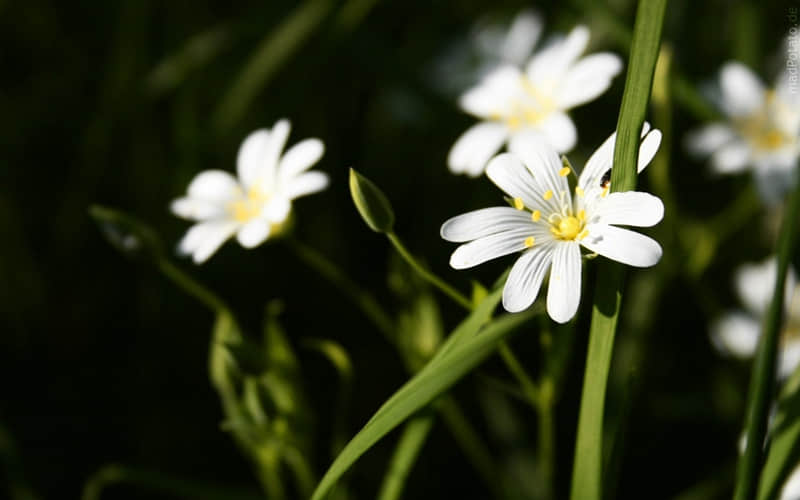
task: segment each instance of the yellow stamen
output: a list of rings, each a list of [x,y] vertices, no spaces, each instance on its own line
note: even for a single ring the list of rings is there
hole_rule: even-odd
[[[515,208],[518,210],[523,210],[525,206],[523,200],[519,197],[515,197],[513,200],[514,209]]]
[[[553,196],[553,191],[551,190],[547,190],[543,195],[543,199],[546,200],[550,200]]]
[[[531,217],[532,221],[537,222],[540,220],[541,216],[541,212],[538,210],[534,210],[531,215]]]
[[[570,174],[570,168],[565,166],[559,172],[559,176],[564,177]]]
[[[585,193],[584,194],[584,190],[579,186],[576,186],[575,189],[576,194],[580,197],[583,197]]]
[[[586,217],[586,213],[584,209],[582,209],[578,212],[577,216],[578,220],[582,222],[585,221]]]
[[[584,229],[584,230],[580,232],[577,236],[578,241],[579,240],[583,240],[589,233],[588,229]]]
[[[535,242],[535,238],[533,236],[529,236],[524,240],[524,244],[526,248],[530,248],[530,247],[534,246]]]
[[[579,219],[573,216],[562,217],[556,224],[553,220],[550,230],[555,237],[562,240],[574,240],[582,230],[584,224]]]
[[[601,197],[606,197],[609,191],[609,187],[608,185],[604,187],[602,193],[601,192]]]
[[[515,130],[519,128],[521,124],[521,122],[519,118],[515,116],[511,116],[513,117],[509,117],[507,121],[510,128]]]

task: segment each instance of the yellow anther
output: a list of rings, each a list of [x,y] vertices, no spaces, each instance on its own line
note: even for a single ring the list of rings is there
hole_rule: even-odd
[[[564,177],[570,174],[570,168],[565,166],[559,172],[559,176]]]
[[[513,200],[514,209],[515,208],[518,210],[523,210],[525,206],[523,200],[519,197],[515,197]]]
[[[553,191],[551,190],[547,190],[543,195],[543,199],[546,200],[550,200],[553,196]]]
[[[520,119],[515,116],[511,116],[513,117],[509,117],[507,121],[508,125],[511,129],[517,129],[520,127],[521,123]]]
[[[601,197],[606,197],[609,191],[609,187],[608,185],[604,187],[602,193],[601,192]]]
[[[583,240],[589,233],[588,229],[585,229],[579,233],[577,237],[578,240]]]
[[[534,210],[531,215],[531,217],[532,221],[537,222],[540,220],[541,216],[541,212],[538,210]]]
[[[586,213],[584,209],[582,209],[578,212],[577,216],[578,220],[582,222],[585,221],[586,217]]]
[[[529,236],[524,240],[524,244],[526,248],[530,248],[530,247],[534,246],[535,242],[535,238],[533,236]]]
[[[584,190],[579,186],[576,186],[575,188],[575,192],[579,197],[583,197],[585,193],[584,194]]]

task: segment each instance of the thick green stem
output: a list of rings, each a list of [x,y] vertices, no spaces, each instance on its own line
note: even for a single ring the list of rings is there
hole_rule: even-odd
[[[800,215],[800,181],[790,196],[780,232],[778,244],[778,269],[773,297],[765,318],[755,360],[749,391],[746,418],[745,450],[740,459],[737,470],[737,479],[734,499],[745,500],[754,498],[761,470],[769,409],[776,381],[776,360],[783,313],[786,277],[797,239],[798,219]]]
[[[624,282],[624,268],[618,263],[602,262],[598,274],[591,323],[574,459],[571,493],[572,500],[598,500],[602,498],[603,452],[603,425],[606,390]],[[637,179],[637,162],[641,129],[647,109],[660,43],[666,0],[639,0],[624,91],[618,122],[611,181],[611,191],[627,191],[635,188]]]
[[[553,380],[549,377],[545,377],[541,382],[538,404],[538,458],[543,490],[542,499],[554,499],[555,468],[556,462],[555,436],[554,403],[554,387]]]

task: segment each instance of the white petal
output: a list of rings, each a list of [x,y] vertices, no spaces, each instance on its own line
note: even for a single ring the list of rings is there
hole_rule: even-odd
[[[239,195],[241,189],[237,181],[230,173],[220,170],[208,170],[200,173],[192,180],[187,189],[188,197],[218,203],[224,203],[228,202]]]
[[[174,200],[170,206],[171,211],[176,215],[183,218],[194,220],[199,220],[219,217],[225,215],[225,207],[221,204],[205,200],[184,197]]]
[[[513,66],[507,65],[496,69],[487,75],[478,86],[474,87],[465,93],[458,101],[463,110],[480,118],[488,118],[494,115],[504,116],[510,112],[515,97],[521,96],[525,93],[522,83],[522,74],[519,69]]]
[[[748,68],[742,64],[735,62],[729,62],[724,65],[720,72],[720,86],[722,94],[722,104],[725,111],[730,117],[738,117],[750,115],[764,105],[765,93],[764,86],[758,77]]]
[[[510,27],[500,50],[501,56],[504,60],[514,63],[516,65],[521,65],[530,54],[534,46],[538,40],[543,28],[543,23],[541,18],[536,12],[529,9],[525,9],[518,14],[514,19]]]
[[[536,299],[546,272],[549,270],[553,253],[553,244],[548,245],[536,246],[527,251],[516,261],[511,270],[503,290],[503,307],[510,312],[519,312],[528,308]]]
[[[660,146],[662,138],[662,134],[660,130],[654,129],[644,137],[640,145],[637,163],[637,173],[641,173],[648,164],[652,161]]]
[[[453,242],[466,242],[493,234],[515,229],[522,229],[532,225],[529,212],[515,209],[511,207],[490,207],[456,216],[446,221],[442,226],[440,232],[442,239]]]
[[[304,173],[290,180],[284,189],[284,196],[290,200],[306,195],[315,193],[325,189],[329,183],[329,178],[325,173],[317,171]]]
[[[524,250],[526,248],[524,242],[527,237],[531,236],[531,232],[524,229],[517,229],[487,236],[462,245],[457,248],[451,256],[450,265],[455,269],[464,269],[473,267],[487,261],[512,253]]]
[[[245,186],[251,186],[260,175],[263,165],[266,160],[265,155],[268,149],[270,140],[270,134],[268,129],[259,129],[248,135],[242,143],[237,154],[237,169],[238,177]]]
[[[590,187],[594,187],[598,185],[601,178],[612,166],[615,147],[616,135],[614,131],[590,157],[587,161],[579,177],[578,185],[588,192]],[[644,167],[652,158],[660,143],[661,137],[661,132],[656,130],[650,131],[650,126],[648,122],[644,122],[641,135],[644,139],[640,146],[639,155],[638,170],[641,171]],[[652,139],[648,139],[653,133],[657,133]]]
[[[223,219],[204,222],[192,226],[179,244],[179,251],[184,254],[192,254],[194,262],[199,264],[205,261],[229,238],[234,234],[239,226],[237,222]]]
[[[800,363],[800,343],[796,340],[788,342],[782,346],[779,355],[778,375],[780,379],[786,379],[795,371]]]
[[[543,121],[539,124],[537,128],[545,137],[550,145],[559,153],[565,153],[569,151],[574,147],[577,140],[577,131],[574,124],[567,114],[562,112],[553,112]]]
[[[563,168],[560,158],[549,141],[536,132],[524,131],[513,135],[509,144],[509,150],[520,158],[531,175],[521,177],[532,186],[534,191],[537,195],[537,206],[543,206],[548,207],[548,213],[560,210],[559,194],[563,191],[570,192],[566,177],[559,176],[559,172]],[[551,191],[553,195],[548,202],[544,200],[543,196],[547,191]]]
[[[773,255],[761,262],[745,264],[739,267],[735,272],[734,276],[735,288],[744,305],[751,311],[760,316],[765,313],[773,297],[777,276],[777,258]],[[790,307],[797,279],[794,269],[790,267],[786,276],[785,293],[785,308]]]
[[[238,242],[245,248],[252,248],[259,245],[268,238],[270,231],[270,222],[263,218],[255,218],[247,223],[238,230],[237,237]]]
[[[622,70],[622,61],[617,55],[610,53],[599,53],[582,58],[568,70],[561,85],[556,91],[556,103],[560,109],[566,110],[592,100],[599,96],[611,85],[611,80]]]
[[[277,197],[269,201],[264,209],[263,216],[270,222],[276,224],[284,222],[290,213],[291,207],[291,203],[287,198]]]
[[[733,140],[736,136],[733,130],[728,125],[721,123],[713,123],[693,132],[687,134],[685,140],[685,145],[690,154],[698,156],[705,156],[709,155],[720,148],[727,143]]]
[[[508,132],[506,125],[493,122],[481,122],[468,129],[456,142],[450,151],[448,157],[448,166],[452,173],[465,173],[473,177],[481,174],[490,158],[498,151],[507,138]]]
[[[322,156],[324,152],[324,145],[320,139],[313,138],[304,140],[291,147],[281,159],[279,167],[279,178],[284,182],[289,179],[308,169],[318,161]]]
[[[490,161],[485,172],[491,181],[512,198],[520,198],[526,207],[532,210],[540,210],[545,216],[553,211],[552,199],[548,202],[543,199],[543,195],[548,188],[543,184],[544,180],[540,181],[536,180],[530,169],[524,165],[516,154],[510,153],[505,153],[497,156]]]
[[[562,78],[566,71],[585,49],[589,39],[589,30],[584,26],[576,26],[564,39],[553,42],[533,56],[526,69],[527,76],[534,84],[555,87],[554,83]]]
[[[547,307],[548,315],[555,321],[559,323],[565,323],[574,317],[579,305],[581,290],[581,258],[579,245],[575,242],[564,242],[555,245],[552,258],[552,262],[547,297]]]
[[[784,165],[774,163],[774,159],[770,158],[768,163],[757,162],[756,168],[753,169],[756,187],[760,198],[767,206],[775,206],[783,201],[788,191],[791,190],[797,180],[797,169],[793,167],[797,163],[793,163],[789,169],[785,168]]]
[[[662,255],[662,250],[659,244],[651,238],[636,232],[612,226],[600,224],[587,225],[588,235],[580,243],[589,250],[621,263],[637,267],[649,267],[655,265],[660,259]]]
[[[752,357],[756,349],[760,332],[760,324],[752,317],[737,311],[727,313],[712,324],[711,329],[711,338],[714,345],[722,354],[743,359]]]
[[[590,223],[598,222],[607,225],[611,224],[641,227],[650,227],[662,220],[664,213],[664,205],[659,198],[648,193],[628,191],[630,192],[614,192],[599,200],[593,207]]]
[[[779,500],[796,500],[800,499],[800,466],[796,466],[782,487]]]
[[[743,142],[736,140],[726,144],[716,151],[711,157],[711,166],[713,170],[719,173],[734,173],[743,171],[748,166],[751,156],[751,151],[749,146]]]
[[[267,192],[272,190],[275,183],[278,165],[280,157],[290,132],[290,125],[289,121],[285,119],[280,119],[273,127],[269,134],[269,138],[262,150],[260,159],[252,180],[248,187],[257,182],[261,189]]]

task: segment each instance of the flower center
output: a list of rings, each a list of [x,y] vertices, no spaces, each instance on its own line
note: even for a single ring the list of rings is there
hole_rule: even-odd
[[[569,216],[562,219],[558,224],[557,229],[553,227],[554,233],[558,238],[566,240],[571,240],[575,238],[580,231],[581,227],[581,223],[575,216]]]
[[[244,223],[260,215],[264,206],[269,200],[270,196],[257,187],[253,186],[248,190],[247,194],[241,197],[229,205],[229,211],[234,220],[238,222]]]
[[[520,96],[512,99],[510,109],[507,114],[499,113],[494,113],[494,118],[500,120],[504,120],[507,126],[513,130],[516,130],[527,125],[536,125],[540,123],[550,115],[556,109],[556,105],[549,92],[543,90],[534,85],[526,76],[521,76],[521,83],[524,93]]]
[[[736,125],[739,132],[756,150],[765,151],[773,151],[779,149],[792,142],[791,134],[782,129],[780,118],[789,111],[784,103],[776,96],[774,91],[768,91],[766,99],[766,105],[751,115],[740,119]]]

